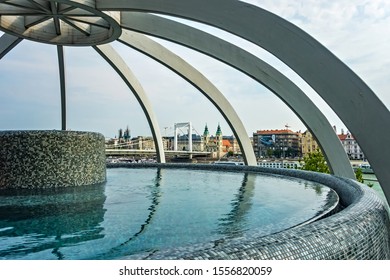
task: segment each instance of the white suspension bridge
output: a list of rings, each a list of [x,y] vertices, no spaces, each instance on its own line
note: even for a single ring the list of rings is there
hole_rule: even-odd
[[[163,137],[165,154],[169,157],[180,156],[186,156],[190,158],[194,156],[201,156],[206,157],[211,155],[211,152],[201,151],[193,151],[193,132],[200,137],[202,137],[197,130],[193,127],[191,122],[186,122],[184,123],[175,123],[174,127],[173,146],[171,144],[171,137]],[[106,156],[147,156],[156,155],[156,151],[154,148],[153,137],[139,137],[139,138],[129,141],[110,144],[106,144]],[[185,149],[179,149],[179,140],[182,145],[184,141],[187,143]],[[183,131],[182,128],[187,128],[187,131]],[[165,127],[165,135],[168,127]]]

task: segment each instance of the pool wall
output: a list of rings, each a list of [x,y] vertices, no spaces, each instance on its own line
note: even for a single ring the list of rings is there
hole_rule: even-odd
[[[104,182],[106,179],[105,148],[104,137],[102,134],[90,132],[66,131],[0,131],[0,189],[35,188],[67,187],[74,186],[90,185]]]
[[[261,236],[254,232],[235,239],[219,240],[215,242],[177,248],[132,256],[128,259],[197,259],[201,260],[214,259],[231,259],[235,260],[242,259],[276,259],[285,260],[289,259],[314,260],[370,260],[390,259],[390,225],[389,214],[384,202],[368,187],[353,180],[325,174],[286,169],[276,169],[242,166],[179,164],[115,164],[108,167],[124,167],[137,168],[141,167],[182,168],[223,171],[250,172],[294,177],[321,183],[335,190],[338,194],[343,209],[333,214],[307,224],[297,226],[284,231],[266,236]]]

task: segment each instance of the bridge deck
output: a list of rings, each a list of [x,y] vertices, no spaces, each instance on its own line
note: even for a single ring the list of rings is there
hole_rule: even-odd
[[[156,150],[148,150],[128,149],[106,149],[106,155],[109,156],[115,156],[134,155],[156,155]],[[171,156],[178,155],[184,155],[201,156],[199,155],[206,156],[210,156],[212,152],[191,151],[179,151],[168,150],[164,151],[166,155],[173,155]]]

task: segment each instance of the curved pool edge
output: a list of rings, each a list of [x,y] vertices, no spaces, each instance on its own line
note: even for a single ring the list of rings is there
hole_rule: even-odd
[[[184,259],[211,260],[236,260],[245,259],[286,260],[290,259],[305,260],[370,260],[390,259],[390,219],[384,202],[368,187],[353,180],[320,173],[287,169],[276,169],[246,166],[237,166],[202,164],[157,164],[149,163],[141,164],[115,164],[106,166],[111,167],[143,168],[147,167],[176,168],[184,168],[208,170],[250,172],[295,177],[323,184],[336,191],[339,196],[343,209],[335,214],[327,215],[321,219],[308,223],[277,233],[265,236],[257,236],[256,233],[247,234],[240,238],[220,240],[216,243],[198,244],[125,257],[122,259],[149,259],[153,260]]]

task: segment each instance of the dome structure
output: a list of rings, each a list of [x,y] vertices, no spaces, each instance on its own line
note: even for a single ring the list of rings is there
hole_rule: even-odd
[[[195,0],[150,0],[146,1],[132,0],[2,0],[0,4],[0,30],[6,33],[0,38],[0,60],[24,39],[57,46],[60,77],[62,129],[66,130],[66,100],[64,47],[90,46],[111,65],[135,95],[144,112],[153,135],[158,161],[165,162],[162,138],[156,117],[147,94],[126,63],[109,43],[116,41],[139,51],[164,65],[196,87],[221,113],[236,137],[247,165],[256,165],[256,160],[248,134],[234,107],[218,88],[189,63],[145,34],[165,39],[203,53],[237,69],[265,86],[290,107],[317,139],[334,174],[349,178],[355,178],[348,159],[332,127],[323,114],[301,89],[276,69],[238,46],[193,27],[174,21],[160,15],[167,15],[203,23],[231,33],[257,45],[280,59],[305,80],[327,103],[340,118],[354,136],[372,165],[389,201],[390,198],[390,173],[386,170],[389,165],[390,153],[379,148],[390,142],[390,132],[384,131],[382,127],[390,127],[390,112],[373,92],[357,75],[316,40],[293,24],[259,7],[235,0],[210,0],[200,4]],[[359,112],[363,103],[366,114]],[[374,133],[382,137],[371,138]]]
[[[111,42],[119,37],[121,33],[121,29],[118,22],[119,13],[111,12],[105,13],[95,8],[95,1],[63,1],[1,1],[2,3],[0,28],[4,31],[18,37],[32,40],[43,43],[49,43],[59,45],[82,46],[89,46]]]

